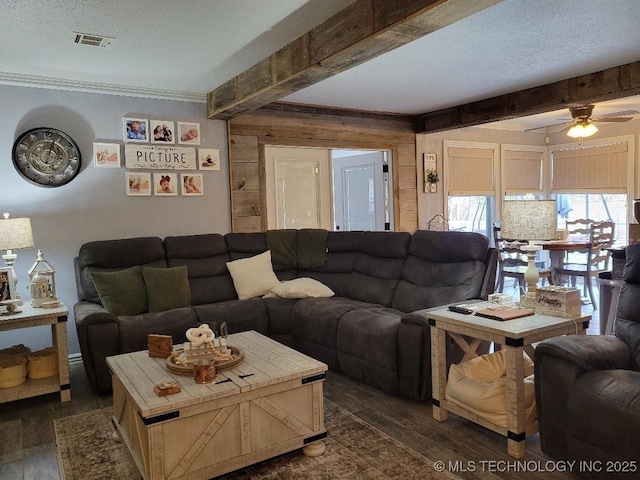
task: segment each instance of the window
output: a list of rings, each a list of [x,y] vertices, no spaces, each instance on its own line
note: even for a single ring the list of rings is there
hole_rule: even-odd
[[[496,165],[499,149],[498,144],[445,141],[444,146],[445,155],[444,164],[446,187],[448,192],[447,215],[450,230],[476,232],[491,238],[492,234],[491,226],[494,220],[496,185]]]

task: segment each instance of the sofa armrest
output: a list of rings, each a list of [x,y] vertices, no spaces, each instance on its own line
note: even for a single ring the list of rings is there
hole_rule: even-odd
[[[74,305],[74,316],[83,363],[91,386],[96,392],[107,392],[111,390],[111,375],[105,362],[106,356],[118,355],[118,324],[116,316],[108,312],[100,305],[90,302],[79,302]]]
[[[568,405],[569,394],[578,378],[589,371],[604,369],[622,369],[629,368],[631,361],[631,354],[626,344],[614,336],[571,335],[546,339],[536,347],[534,364],[536,403],[542,451],[558,460],[567,459]]]
[[[593,370],[630,368],[631,360],[631,353],[627,345],[615,336],[571,335],[546,339],[537,346],[535,356],[536,361],[547,355],[553,355],[574,365],[585,372]]]
[[[424,401],[432,397],[431,329],[428,320],[428,312],[443,309],[445,305],[419,310],[401,316],[401,322],[398,332],[398,374],[401,393],[411,398]],[[447,346],[446,350],[447,366],[461,361],[464,355],[463,351],[453,339],[447,336]],[[489,352],[489,342],[482,341],[475,352],[479,355]],[[464,304],[476,303],[481,300],[466,300]],[[466,341],[471,342],[470,337],[462,336]]]
[[[431,355],[430,328],[426,321],[426,316],[417,312],[402,315],[398,333],[398,378],[401,393],[410,398],[423,401],[431,398],[431,380],[432,376],[431,365]]]

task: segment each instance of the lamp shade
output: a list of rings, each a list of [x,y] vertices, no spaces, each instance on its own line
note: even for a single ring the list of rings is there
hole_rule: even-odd
[[[501,227],[501,237],[505,239],[516,240],[552,240],[556,239],[557,221],[556,200],[513,200],[503,202],[503,207]]]
[[[568,132],[567,131],[567,136],[574,138],[582,138],[591,136],[598,132],[598,128],[592,123],[588,121],[577,124],[570,128]]]
[[[34,243],[32,231],[31,222],[29,218],[9,218],[9,214],[4,213],[4,218],[0,218],[0,250],[9,250],[30,248],[34,248]]]

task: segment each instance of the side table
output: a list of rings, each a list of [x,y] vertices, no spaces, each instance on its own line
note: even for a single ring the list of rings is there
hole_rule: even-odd
[[[47,325],[51,325],[52,345],[57,348],[58,360],[58,374],[49,378],[39,379],[27,379],[25,383],[11,388],[0,389],[0,403],[4,403],[59,391],[62,402],[70,401],[71,397],[69,373],[67,338],[67,325],[68,311],[64,305],[50,309],[32,307],[26,303],[18,307],[21,312],[10,315],[0,315],[0,331],[5,331]]]
[[[524,398],[524,369],[523,350],[533,359],[533,344],[547,338],[568,334],[584,334],[591,318],[588,314],[575,320],[538,314],[506,321],[501,321],[470,315],[459,314],[443,309],[424,313],[431,328],[432,380],[432,394],[433,416],[437,421],[446,421],[448,411],[456,414],[490,429],[506,437],[508,452],[513,458],[522,458],[525,453],[525,440],[526,436]],[[446,343],[447,334],[466,352],[463,361],[476,357],[476,350],[482,340],[493,342],[506,350],[507,424],[507,428],[492,423],[479,417],[469,410],[447,401],[445,395],[447,382]],[[492,305],[487,303],[472,304],[468,308],[479,309]],[[463,335],[474,339],[470,346],[462,337]]]

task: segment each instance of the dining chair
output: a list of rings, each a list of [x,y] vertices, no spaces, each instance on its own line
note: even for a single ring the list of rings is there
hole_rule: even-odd
[[[583,218],[579,219],[566,221],[566,228],[569,238],[578,236],[581,237],[588,237],[590,234],[590,229],[591,225],[599,221],[587,218]],[[580,263],[587,264],[588,249],[583,250],[575,250],[565,253],[564,263]]]
[[[525,282],[524,275],[528,264],[526,255],[520,249],[521,245],[529,243],[527,241],[514,239],[502,239],[500,233],[501,227],[494,223],[493,228],[494,243],[498,251],[497,291],[502,294],[504,287],[505,277],[513,278],[517,281],[520,288],[525,288]],[[549,284],[555,284],[553,269],[545,267],[543,262],[536,262],[537,269],[541,280],[547,280]]]
[[[589,246],[587,251],[585,263],[567,263],[560,267],[555,269],[554,273],[556,278],[564,276],[570,277],[571,281],[571,286],[575,288],[577,281],[577,277],[583,277],[584,286],[588,292],[592,306],[597,310],[597,304],[593,290],[593,281],[601,272],[609,270],[611,255],[610,247],[613,245],[615,236],[615,223],[606,221],[604,222],[592,222],[588,230],[589,240]]]

